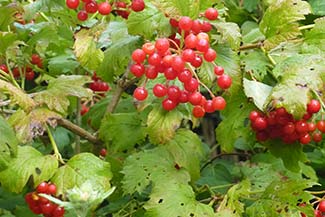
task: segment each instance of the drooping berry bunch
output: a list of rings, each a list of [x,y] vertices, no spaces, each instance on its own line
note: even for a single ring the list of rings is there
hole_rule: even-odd
[[[141,11],[145,8],[145,4],[143,0],[132,0],[131,4],[129,5],[128,6],[125,2],[119,1],[113,3],[115,4],[111,4],[110,1],[104,1],[99,3],[95,0],[81,0],[82,5],[80,4],[80,0],[66,0],[66,4],[69,9],[78,9],[80,5],[82,9],[78,12],[77,17],[80,21],[84,21],[88,19],[88,14],[93,14],[97,12],[102,15],[108,15],[113,11],[117,12],[116,13],[124,18],[127,18],[130,12],[130,10],[137,12]]]
[[[158,98],[163,98],[162,102],[162,106],[166,111],[173,110],[179,104],[188,102],[194,106],[192,112],[195,117],[203,117],[206,112],[211,113],[217,110],[222,110],[226,107],[226,102],[223,97],[214,95],[205,84],[200,81],[197,72],[204,61],[214,65],[214,71],[217,78],[217,84],[222,89],[227,89],[232,85],[232,80],[230,76],[224,73],[224,69],[213,62],[217,56],[216,51],[210,47],[209,36],[206,32],[211,31],[211,24],[207,22],[210,26],[208,30],[199,20],[194,20],[185,16],[178,21],[171,19],[171,25],[179,29],[179,38],[176,38],[176,35],[168,38],[159,38],[154,43],[148,42],[142,45],[142,49],[136,49],[132,54],[132,59],[135,63],[129,68],[133,75],[139,78],[145,76],[146,80],[151,79],[155,79],[159,73],[163,74],[165,78],[165,83],[159,83],[154,86],[152,91],[154,96]],[[142,101],[147,98],[148,92],[145,85],[135,88],[133,95],[136,100]],[[205,17],[209,19],[217,19],[218,15],[217,9],[210,8],[205,11]],[[204,87],[211,94],[211,99],[206,99],[199,90],[200,85]],[[175,81],[176,79],[180,81],[181,85],[177,85]]]
[[[41,182],[37,187],[35,192],[31,192],[25,195],[25,200],[32,212],[36,214],[43,214],[43,216],[48,217],[63,217],[65,212],[64,208],[59,206],[58,205],[53,203],[47,199],[39,195],[40,193],[47,194],[53,196],[55,196],[56,192],[56,185],[49,183],[45,182]]]
[[[318,142],[322,141],[322,134],[325,133],[325,120],[320,120],[317,122],[310,121],[310,120],[314,114],[319,112],[321,108],[321,104],[318,100],[312,99],[307,106],[307,112],[301,120],[295,120],[293,116],[287,112],[285,108],[279,108],[273,111],[268,114],[264,114],[258,111],[252,111],[249,116],[251,123],[251,127],[256,133],[256,139],[261,142],[265,141],[269,139],[281,139],[285,143],[289,144],[298,141],[302,144],[307,144],[311,142],[311,141]]]

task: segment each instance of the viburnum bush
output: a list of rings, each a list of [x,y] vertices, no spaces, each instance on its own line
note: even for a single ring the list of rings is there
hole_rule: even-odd
[[[55,0],[17,1],[1,0],[0,5],[0,216],[30,217],[34,216],[63,217],[111,216],[116,217],[219,217],[267,217],[325,217],[325,194],[323,169],[325,165],[325,5],[323,0],[253,0],[249,1],[225,0]]]

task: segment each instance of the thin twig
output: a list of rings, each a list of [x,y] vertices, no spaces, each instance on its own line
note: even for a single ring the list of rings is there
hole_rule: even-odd
[[[244,45],[240,46],[239,50],[242,50],[240,51],[245,50],[258,48],[260,48],[264,45],[263,44],[262,42],[259,42],[257,43]]]
[[[96,145],[100,145],[103,143],[98,138],[92,135],[92,134],[80,127],[66,119],[62,118],[58,118],[60,119],[56,119],[58,125],[59,125],[69,130],[83,138]]]
[[[204,168],[210,164],[214,162],[213,161],[223,156],[233,156],[231,155],[244,156],[249,157],[250,155],[251,154],[243,153],[222,153],[220,154],[219,154],[214,157],[206,163],[201,167],[200,171],[203,171]]]

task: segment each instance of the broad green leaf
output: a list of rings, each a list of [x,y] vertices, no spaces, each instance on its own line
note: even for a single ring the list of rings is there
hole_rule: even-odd
[[[248,125],[248,119],[249,113],[255,108],[252,104],[248,102],[243,90],[235,95],[233,95],[226,99],[227,103],[226,109],[221,112],[222,118],[223,119],[216,129],[216,138],[221,147],[223,151],[229,152],[233,151],[236,142],[241,141],[245,143],[252,143],[253,139],[252,131]]]
[[[222,211],[223,210],[232,210],[233,213],[237,215],[241,216],[244,211],[244,205],[240,200],[241,197],[247,197],[250,193],[250,188],[251,184],[248,180],[244,180],[230,188],[222,201],[218,210]]]
[[[243,51],[241,57],[242,64],[244,67],[245,72],[250,74],[255,78],[260,81],[264,79],[267,74],[267,72],[272,65],[271,64],[267,57],[266,57],[262,51],[258,50],[253,50],[255,51]]]
[[[239,26],[235,23],[227,22],[217,22],[215,25],[218,30],[221,34],[222,38],[221,36],[222,43],[229,43],[230,47],[234,50],[238,50],[241,40],[241,35]]]
[[[58,114],[45,108],[36,108],[38,109],[33,109],[31,112],[27,113],[22,110],[19,110],[11,116],[8,120],[9,124],[14,128],[17,137],[20,142],[25,143],[32,140],[33,138],[43,134],[46,128],[47,123],[48,124],[52,125],[52,121],[57,118],[58,118],[62,117]]]
[[[59,38],[59,33],[55,25],[53,25],[49,23],[41,23],[37,25],[31,25],[32,28],[35,27],[37,28],[33,29],[32,30],[32,37],[26,43],[32,47],[36,45],[41,46],[46,46],[50,43],[58,43],[60,42]]]
[[[315,25],[310,31],[306,32],[305,37],[303,48],[303,52],[306,53],[316,53],[316,52],[321,54],[324,53],[325,49],[325,31],[324,33],[325,25],[325,17],[323,17],[316,20],[315,21]]]
[[[144,206],[146,210],[145,217],[153,217],[182,216],[192,216],[209,217],[213,217],[214,213],[212,208],[206,204],[200,203],[195,199],[195,195],[192,189],[189,185],[182,183],[174,183],[170,180],[169,182],[163,183],[158,186],[155,186],[150,196],[150,200]]]
[[[273,89],[272,92],[265,105],[267,109],[271,109],[275,106],[276,107],[284,107],[289,113],[294,115],[295,118],[299,119],[305,114],[306,110],[306,106],[312,93],[312,91],[317,92],[323,90],[323,82],[321,76],[325,69],[325,65],[322,56],[318,55],[297,55],[287,59],[276,66],[273,71],[273,75],[278,78],[279,82]],[[300,64],[303,62],[305,64]]]
[[[73,96],[81,98],[90,98],[92,95],[92,91],[84,86],[87,82],[90,82],[90,78],[87,76],[72,75],[68,76],[61,75],[61,76],[55,79],[49,81],[49,86],[48,84],[47,90],[37,93],[34,100],[40,104],[45,104],[51,110],[56,111],[60,113],[65,113],[67,110],[70,103],[67,96]]]
[[[0,138],[0,171],[4,170],[5,169],[9,166],[10,161],[17,155],[17,149],[18,141],[12,128],[9,126],[4,118],[0,116],[0,133],[1,131]]]
[[[17,39],[17,35],[13,33],[5,32],[0,32],[0,55],[5,55],[7,48]]]
[[[248,43],[255,43],[259,41],[261,41],[265,39],[265,37],[261,32],[257,23],[252,21],[246,21],[241,27],[242,35],[242,39],[243,43],[247,44]]]
[[[243,84],[245,94],[248,98],[252,98],[255,105],[262,111],[263,111],[263,107],[266,101],[272,90],[272,87],[263,83],[256,81],[252,81],[245,78],[244,77]]]
[[[190,173],[192,181],[197,180],[200,176],[200,160],[202,160],[204,154],[203,151],[202,143],[198,135],[189,130],[183,129],[179,129],[176,133],[175,137],[167,143],[166,147],[169,152],[174,156],[175,162],[180,168],[184,168]]]
[[[36,106],[36,105],[33,99],[26,94],[23,90],[18,88],[12,84],[3,80],[0,79],[0,90],[4,93],[9,94],[11,98],[11,103],[14,104],[18,104],[20,107],[26,111],[29,111]]]
[[[173,138],[175,134],[175,132],[179,127],[183,118],[183,116],[181,112],[176,109],[169,111],[164,110],[161,106],[157,106],[149,113],[147,121],[147,130],[149,137],[150,141],[154,144],[163,144],[167,142]]]
[[[114,80],[115,76],[119,76],[123,74],[127,69],[127,67],[131,58],[131,55],[134,50],[140,46],[140,36],[132,36],[128,34],[127,27],[125,22],[110,22],[107,29],[104,33],[106,37],[110,39],[110,42],[106,42],[106,44],[109,44],[104,54],[104,59],[101,64],[97,72],[98,75],[104,80],[109,82]]]
[[[19,7],[18,9],[17,4],[11,4],[4,7],[4,6],[0,8],[0,31],[4,31],[8,30],[8,26],[14,21],[14,14],[18,12],[19,11]]]
[[[140,193],[144,191],[151,183],[158,186],[167,182],[170,183],[181,183],[185,184],[190,181],[190,177],[188,173],[183,169],[179,169],[175,168],[175,162],[173,156],[167,151],[165,147],[160,147],[150,150],[146,150],[142,152],[133,154],[128,157],[125,162],[122,172],[124,176],[122,183],[122,186],[125,194],[132,194],[136,192]]]
[[[111,144],[109,147],[113,152],[122,151],[132,148],[138,143],[143,142],[146,136],[145,128],[142,124],[142,120],[139,113],[116,113],[112,114],[108,113],[102,122],[99,131],[99,137],[104,141]]]
[[[244,8],[249,12],[252,12],[257,9],[257,8],[259,1],[260,0],[252,0],[248,1],[244,1],[243,4]]]
[[[102,160],[90,153],[82,153],[72,157],[64,166],[60,167],[51,179],[52,182],[55,183],[58,189],[58,194],[61,194],[76,187],[81,187],[83,183],[87,182],[95,189],[100,189],[101,187],[102,191],[108,191],[111,187],[110,181],[112,177],[112,175],[109,163]]]
[[[17,157],[13,160],[8,168],[0,173],[0,182],[2,186],[12,192],[20,193],[23,189],[27,183],[30,178],[32,178],[35,187],[41,182],[45,180],[49,180],[54,174],[58,166],[58,160],[53,156],[48,155],[44,156],[39,152],[35,149],[29,146],[18,146]]]
[[[268,50],[273,48],[282,42],[291,39],[295,38],[301,34],[299,30],[299,25],[297,21],[303,20],[306,18],[303,16],[309,14],[311,11],[309,4],[305,1],[299,0],[280,0],[273,3],[266,11],[260,23],[260,28],[261,32],[265,35],[267,40],[264,43],[265,48]]]
[[[302,45],[303,44],[302,41],[286,41],[288,42],[283,42],[281,43],[277,46],[269,51],[269,54],[277,64],[278,63],[285,61],[288,58],[294,56],[298,53],[301,53]]]
[[[97,39],[97,35],[99,35],[102,30],[103,29],[97,28],[89,30],[90,29],[83,29],[79,31],[79,32],[75,34],[75,38],[74,51],[77,59],[83,67],[87,68],[89,70],[97,70],[104,58],[104,54],[102,50],[98,48],[97,47],[96,43]]]
[[[131,34],[136,35],[140,35],[147,39],[151,39],[155,37],[156,36],[162,37],[166,37],[170,35],[171,33],[171,27],[169,23],[169,19],[160,11],[150,3],[148,1],[146,4],[146,9],[140,12],[136,13],[131,13],[128,18],[127,20],[128,32]]]
[[[322,0],[310,0],[308,1],[312,8],[313,14],[323,16],[325,15],[325,2]]]
[[[303,151],[302,145],[297,143],[293,144],[285,144],[280,141],[276,141],[272,142],[268,142],[267,146],[272,154],[277,157],[282,159],[283,162],[285,167],[290,170],[295,172],[299,172],[300,170],[299,161],[304,162],[307,160],[306,156]]]
[[[61,55],[50,58],[48,64],[49,74],[52,75],[68,74],[72,74],[76,71],[75,70],[79,65],[79,64],[76,60],[74,55],[73,54],[69,52]]]

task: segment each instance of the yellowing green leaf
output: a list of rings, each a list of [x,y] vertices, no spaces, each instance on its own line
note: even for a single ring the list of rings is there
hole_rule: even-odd
[[[323,17],[316,20],[315,21],[315,26],[309,31],[305,34],[305,37],[303,49],[304,53],[324,53],[325,49],[325,31],[324,33],[325,25],[325,17]]]
[[[44,156],[39,152],[35,149],[29,146],[19,146],[17,156],[10,164],[8,168],[0,173],[0,182],[2,186],[12,192],[19,193],[23,190],[29,179],[32,178],[35,187],[42,181],[48,180],[52,177],[56,170],[58,166],[58,162],[54,156],[48,155]]]
[[[235,23],[229,22],[219,22],[215,24],[216,27],[221,34],[222,38],[221,38],[223,42],[227,42],[233,50],[238,50],[241,40],[241,35],[239,26]]]

